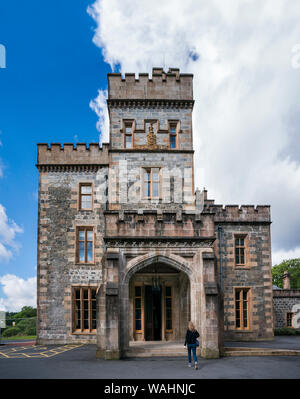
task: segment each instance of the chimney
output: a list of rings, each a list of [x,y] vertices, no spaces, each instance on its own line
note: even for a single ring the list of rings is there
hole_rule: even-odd
[[[290,289],[290,275],[288,271],[285,271],[283,275],[283,289]]]

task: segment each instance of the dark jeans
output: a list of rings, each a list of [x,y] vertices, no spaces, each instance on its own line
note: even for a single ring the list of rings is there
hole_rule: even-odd
[[[187,344],[188,354],[188,361],[190,364],[192,360],[191,357],[191,350],[193,354],[194,363],[198,363],[197,359],[196,350],[196,344]]]

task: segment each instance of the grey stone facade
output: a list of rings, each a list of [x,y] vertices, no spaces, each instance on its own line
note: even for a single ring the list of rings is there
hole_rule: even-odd
[[[194,191],[194,177],[192,127],[193,93],[192,76],[173,68],[167,73],[156,67],[150,80],[147,74],[140,74],[138,80],[132,75],[109,74],[108,108],[110,117],[110,143],[101,145],[69,144],[38,144],[39,190],[38,273],[38,343],[97,342],[97,356],[112,359],[124,357],[132,340],[183,340],[188,321],[192,320],[201,334],[200,345],[202,357],[213,358],[222,355],[224,338],[236,340],[272,339],[273,333],[270,226],[270,206],[222,206],[207,198],[207,192]],[[79,261],[78,252],[81,244],[78,232],[85,228],[92,233],[93,260]],[[247,288],[247,302],[242,302],[247,318],[243,328],[236,327],[236,289]],[[80,210],[80,186],[87,183],[91,185],[93,206],[91,210]],[[235,240],[237,236],[245,239],[246,260],[241,268],[235,264]],[[156,172],[160,195],[155,198],[145,195],[145,176],[151,176],[149,187],[154,185]],[[91,297],[96,289],[96,308],[97,328],[78,328],[76,320],[80,318],[90,327],[94,312]],[[132,148],[125,148],[126,124],[132,122]],[[176,125],[176,148],[170,146],[170,127]],[[156,278],[159,282],[156,294],[153,283]]]
[[[274,324],[275,328],[280,328],[287,327],[287,314],[292,312],[295,316],[293,306],[297,304],[300,308],[300,290],[292,289],[277,289],[273,291],[274,316]]]

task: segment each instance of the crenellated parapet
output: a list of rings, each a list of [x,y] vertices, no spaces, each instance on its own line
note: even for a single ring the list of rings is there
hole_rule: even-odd
[[[108,74],[109,95],[108,99],[108,103],[113,100],[144,100],[142,99],[150,100],[173,100],[171,101],[186,100],[193,101],[193,74],[180,74],[180,70],[176,68],[170,68],[168,72],[164,72],[162,68],[153,68],[152,73],[152,80],[147,73],[140,73],[137,80],[134,73],[126,73],[124,79],[120,73],[112,73]]]
[[[109,164],[109,157],[108,153],[109,143],[104,143],[101,148],[98,143],[91,143],[88,145],[84,143],[76,143],[78,144],[68,143],[63,144],[57,143],[48,144],[46,143],[38,143],[38,157],[37,168],[53,166],[103,166]]]
[[[209,208],[215,213],[214,221],[215,219],[215,223],[221,222],[225,222],[254,223],[271,223],[270,209],[270,205],[257,205],[256,207],[253,205],[240,205],[242,206],[234,205],[226,205],[224,208],[223,205],[213,205]]]

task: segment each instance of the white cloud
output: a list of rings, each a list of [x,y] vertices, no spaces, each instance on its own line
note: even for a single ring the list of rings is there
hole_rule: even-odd
[[[15,239],[17,234],[23,232],[23,229],[19,226],[12,220],[9,219],[6,213],[6,209],[0,204],[0,261],[4,260],[5,261],[9,260],[13,256],[13,252],[18,250],[19,246]]]
[[[36,287],[37,281],[36,277],[31,277],[26,280],[19,277],[15,275],[9,274],[0,277],[0,282],[3,291],[7,298],[0,298],[0,310],[15,312],[20,311],[23,306],[29,306],[36,307]]]
[[[300,257],[300,246],[299,246],[294,249],[287,251],[282,250],[280,251],[274,251],[272,254],[272,262],[273,266],[280,264],[282,261],[292,259],[299,259]]]
[[[100,134],[99,140],[101,143],[105,143],[109,141],[109,117],[107,108],[106,103],[107,94],[107,90],[98,90],[98,95],[94,100],[90,101],[90,105],[91,109],[95,111],[95,112],[99,118],[99,119],[96,126]]]
[[[151,72],[152,66],[180,67],[181,71],[194,73],[194,90],[195,104],[193,117],[196,179],[196,186],[205,186],[218,203],[245,203],[272,204],[272,242],[275,253],[290,251],[300,246],[300,153],[299,116],[300,69],[292,68],[292,49],[300,40],[300,2],[289,2],[288,8],[285,0],[250,0],[242,2],[237,0],[196,0],[175,0],[171,1],[157,0],[98,0],[87,10],[96,22],[94,43],[101,48],[105,60],[114,69],[119,65],[122,72]],[[105,110],[105,102],[99,93],[100,97],[94,109],[101,119]],[[99,121],[99,128],[104,126]]]

